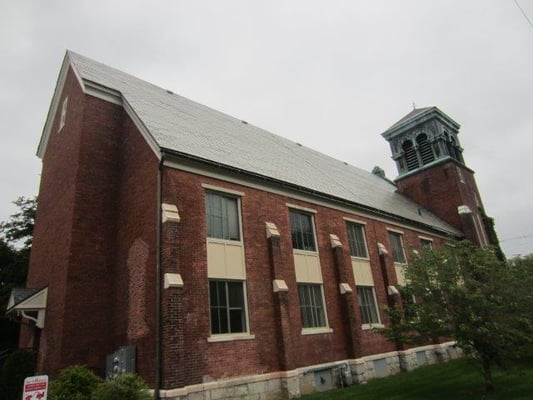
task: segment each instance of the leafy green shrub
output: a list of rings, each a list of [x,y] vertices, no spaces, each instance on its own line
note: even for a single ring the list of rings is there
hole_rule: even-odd
[[[3,399],[8,400],[18,400],[22,397],[23,385],[25,378],[29,376],[33,376],[35,372],[35,368],[36,358],[34,353],[29,351],[15,351],[7,358],[2,370],[0,378],[0,393],[4,395]]]
[[[102,381],[102,379],[97,376],[88,368],[86,366],[74,365],[61,371],[58,377],[51,383],[49,395],[49,400],[91,400],[93,393]]]
[[[113,378],[107,380],[100,384],[94,393],[92,400],[114,400],[118,399],[125,400],[149,400],[153,398],[148,391],[148,387],[142,379],[135,374],[127,373],[123,373],[114,376]]]

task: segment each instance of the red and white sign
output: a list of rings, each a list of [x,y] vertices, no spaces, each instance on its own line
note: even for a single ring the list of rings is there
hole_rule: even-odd
[[[48,376],[46,375],[39,376],[27,377],[24,382],[24,388],[23,393],[22,400],[47,400],[48,384]]]

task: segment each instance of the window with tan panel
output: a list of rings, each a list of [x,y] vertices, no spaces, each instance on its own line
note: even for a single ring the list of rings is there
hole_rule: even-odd
[[[319,257],[317,250],[313,213],[304,210],[296,209],[289,209],[289,217],[291,229],[291,238],[293,246],[293,253],[298,291],[303,333],[306,334],[323,332],[328,329],[327,315],[324,298],[323,287],[323,281]]]
[[[234,194],[220,191],[207,190],[205,195],[207,243],[207,255],[209,286],[209,297],[211,334],[217,337],[235,338],[235,335],[247,334],[249,330],[248,323],[246,295],[246,271],[242,236],[240,204],[240,197]]]

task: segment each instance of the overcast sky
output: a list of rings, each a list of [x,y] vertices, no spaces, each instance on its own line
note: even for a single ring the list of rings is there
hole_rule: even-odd
[[[533,230],[531,157],[533,148],[533,28],[513,0],[466,0],[238,1],[132,1],[52,1],[0,0],[0,220],[5,220],[16,209],[10,202],[21,196],[37,195],[41,163],[35,154],[64,54],[70,49],[260,127],[370,171],[377,164],[393,179],[398,175],[387,143],[379,134],[413,109],[413,102],[418,107],[435,105],[461,124],[460,138],[467,165],[475,170],[477,181],[487,213],[496,219],[496,228],[507,256],[533,253]],[[527,17],[533,21],[533,0],[517,0]]]

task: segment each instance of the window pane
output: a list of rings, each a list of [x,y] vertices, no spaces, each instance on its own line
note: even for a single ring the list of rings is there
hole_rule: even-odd
[[[210,300],[211,308],[210,306],[211,320],[211,329],[212,333],[228,333],[228,313],[226,299],[226,287],[223,281],[210,281]]]
[[[213,280],[209,282],[210,288],[210,307],[211,329],[212,334],[236,333],[245,332],[247,328],[245,306],[244,289],[243,282],[225,281]]]
[[[374,294],[374,288],[372,287],[356,286],[358,297],[360,310],[363,324],[378,324],[379,322]]]
[[[227,282],[228,289],[229,295],[229,307],[233,307],[244,308],[244,300],[243,287],[241,282]]]
[[[231,332],[234,333],[245,332],[244,311],[241,309],[230,309],[230,322]]]
[[[394,262],[405,263],[406,263],[405,255],[404,253],[402,235],[398,233],[394,232],[389,232],[389,236],[390,242],[392,249],[392,254]]]
[[[238,202],[237,198],[212,192],[206,192],[206,209],[207,231],[207,237],[231,240],[240,240],[240,232],[238,206]]]
[[[321,327],[327,326],[326,325],[322,292],[321,285],[298,285],[298,289],[301,313],[302,325],[304,328]]]
[[[314,233],[311,215],[291,210],[289,214],[291,227],[291,233],[293,248],[296,249],[312,251],[316,251]]]
[[[432,241],[424,239],[421,239],[421,245],[423,250],[431,250],[432,248]]]
[[[240,236],[238,218],[238,213],[237,200],[235,199],[223,198],[226,206],[227,224],[227,239],[234,240],[240,240]]]
[[[367,258],[368,256],[364,235],[364,226],[359,224],[348,222],[347,225],[347,229],[351,256],[356,257],[360,257]]]

